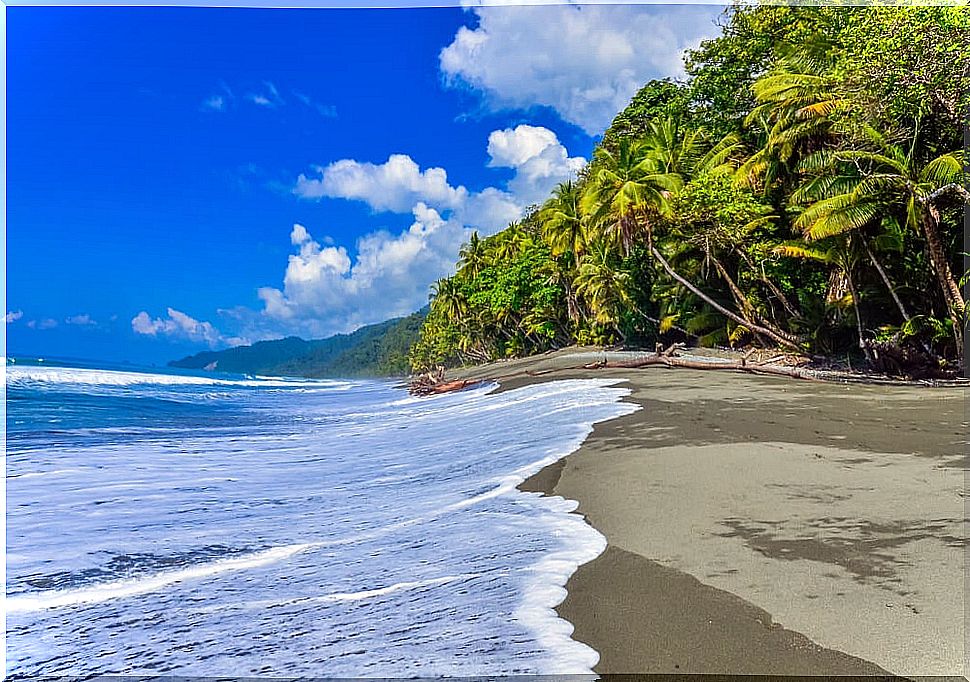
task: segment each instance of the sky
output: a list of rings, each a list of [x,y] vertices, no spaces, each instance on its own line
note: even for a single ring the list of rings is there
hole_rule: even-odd
[[[503,6],[471,8],[377,9],[76,8],[7,7],[7,117],[6,330],[8,355],[70,357],[157,365],[193,352],[291,335],[316,339],[415,311],[427,303],[430,283],[453,272],[458,249],[475,229],[484,235],[499,231],[581,168],[613,116],[650,78],[681,77],[683,51],[716,34],[720,6]]]

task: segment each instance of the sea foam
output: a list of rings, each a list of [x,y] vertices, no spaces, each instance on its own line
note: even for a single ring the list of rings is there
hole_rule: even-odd
[[[599,421],[631,412],[636,406],[620,400],[628,391],[605,380],[556,381],[493,394],[491,386],[424,399],[409,398],[401,389],[380,382],[333,382],[347,389],[332,391],[330,382],[242,381],[68,368],[15,367],[7,384],[16,431],[9,433],[7,459],[7,647],[8,673],[35,675],[142,674],[355,677],[365,676],[590,673],[597,652],[571,638],[572,626],[554,613],[570,574],[602,551],[606,540],[574,513],[575,502],[520,491],[515,487],[528,476],[577,448]],[[72,428],[49,432],[52,405],[71,404]],[[216,398],[199,394],[197,381],[223,381]],[[150,424],[130,413],[143,399],[152,405]],[[273,391],[253,391],[251,384],[274,384]],[[86,382],[97,391],[77,391]]]

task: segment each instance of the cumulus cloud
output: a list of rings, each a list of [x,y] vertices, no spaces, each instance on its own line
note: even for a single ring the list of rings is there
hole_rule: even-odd
[[[583,157],[569,157],[566,149],[559,141],[554,132],[546,128],[527,125],[520,125],[513,129],[497,130],[491,133],[488,140],[489,166],[512,168],[517,172],[507,186],[511,193],[527,204],[540,202],[546,197],[554,186],[565,178],[574,176],[587,163]]]
[[[178,339],[205,343],[212,347],[229,344],[229,340],[224,337],[211,323],[197,320],[182,312],[169,307],[165,318],[152,318],[146,311],[142,311],[131,320],[132,330],[137,334],[155,337],[162,336]]]
[[[245,97],[252,103],[262,107],[271,108],[275,108],[285,104],[276,87],[272,82],[265,81],[262,88],[256,91],[248,93]]]
[[[450,272],[459,246],[470,237],[471,230],[457,220],[442,218],[441,213],[419,201],[413,208],[413,224],[397,235],[383,230],[361,237],[356,244],[356,258],[353,262],[343,246],[323,246],[301,225],[294,225],[290,237],[298,252],[289,257],[282,290],[266,286],[257,293],[264,304],[263,315],[298,333],[316,336],[351,330],[365,324],[411,313],[426,303],[430,281]]]
[[[486,102],[495,109],[547,106],[556,110],[563,119],[577,125],[592,135],[602,133],[615,115],[648,79],[683,76],[682,55],[686,49],[715,34],[714,19],[721,7],[581,6],[575,3],[552,6],[505,6],[475,7],[476,28],[461,27],[450,44],[439,53],[440,69],[450,84],[464,84],[483,93]]]
[[[47,318],[37,320],[31,320],[26,323],[28,328],[40,330],[47,330],[55,328],[59,325],[55,319]]]
[[[5,323],[9,324],[15,322],[23,317],[23,313],[20,309],[16,311],[8,311],[5,316]]]
[[[89,314],[79,314],[66,318],[65,322],[70,325],[85,326],[92,326],[96,324]]]
[[[304,225],[294,224],[289,239],[298,250],[289,257],[282,288],[264,287],[257,292],[264,305],[261,320],[247,319],[246,326],[257,336],[256,329],[268,319],[296,333],[317,335],[350,330],[359,326],[412,312],[426,303],[430,283],[452,272],[459,248],[475,229],[488,236],[518,219],[529,205],[543,200],[555,184],[575,175],[586,162],[582,157],[571,157],[552,130],[537,126],[521,125],[492,132],[488,139],[488,166],[513,170],[504,188],[489,187],[473,192],[461,184],[453,185],[443,167],[423,168],[407,154],[393,154],[383,164],[344,159],[316,168],[314,178],[301,173],[292,190],[297,196],[310,200],[333,198],[365,202],[375,212],[412,213],[413,224],[397,235],[384,230],[363,236],[357,241],[354,259],[345,247],[315,240]],[[245,311],[236,311],[237,320],[246,317]]]
[[[303,198],[314,199],[329,197],[364,201],[376,211],[404,212],[409,210],[420,200],[444,208],[455,208],[463,203],[469,193],[463,186],[453,187],[448,182],[447,173],[443,168],[433,167],[422,171],[418,165],[410,156],[403,154],[393,154],[382,165],[348,159],[339,160],[324,167],[320,166],[315,168],[319,178],[310,178],[303,174],[298,177],[294,193]]]
[[[386,162],[377,164],[345,158],[315,169],[316,177],[300,174],[293,188],[294,194],[305,199],[337,198],[362,201],[374,210],[401,213],[411,211],[420,202],[451,218],[487,233],[497,230],[520,217],[525,207],[542,200],[557,183],[575,175],[586,162],[582,157],[570,157],[554,132],[544,127],[520,125],[515,128],[492,131],[488,140],[489,166],[509,168],[515,172],[504,188],[488,187],[479,192],[472,192],[462,185],[451,185],[445,168],[436,167],[422,168],[407,154],[392,154]]]

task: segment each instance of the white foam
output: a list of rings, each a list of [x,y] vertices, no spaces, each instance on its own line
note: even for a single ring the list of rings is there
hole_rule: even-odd
[[[353,676],[363,660],[374,677],[399,673],[407,661],[422,661],[422,674],[470,676],[497,671],[588,674],[598,659],[594,650],[571,639],[572,626],[554,613],[571,572],[603,551],[604,539],[575,513],[576,502],[517,491],[518,482],[579,447],[595,423],[637,409],[619,399],[629,391],[605,380],[573,380],[532,385],[493,396],[493,386],[417,400],[385,384],[361,382],[346,394],[274,392],[245,404],[244,421],[228,436],[200,430],[113,442],[71,440],[15,455],[13,472],[29,475],[7,481],[12,495],[16,586],[26,577],[78,571],[78,562],[97,566],[120,554],[168,557],[216,545],[237,546],[241,534],[273,549],[101,584],[16,594],[5,605],[20,628],[13,644],[19,672],[64,672],[50,660],[77,660],[77,672],[132,669],[125,652],[142,651],[146,665],[164,661],[179,673],[203,675],[218,671],[252,672],[256,663],[268,665],[274,676]],[[149,627],[126,627],[119,638],[115,625],[158,613],[178,615]],[[268,409],[274,421],[249,432],[245,424]],[[78,651],[73,634],[83,619],[89,646]],[[144,382],[142,373],[109,372],[115,386],[134,377]],[[184,650],[187,634],[175,624],[191,623],[194,650]],[[222,658],[230,640],[247,652]],[[110,652],[105,658],[83,656],[100,648]],[[352,641],[335,637],[337,630],[355,635]],[[58,373],[62,368],[23,368]],[[196,399],[200,391],[178,393]],[[173,381],[184,377],[149,375]]]
[[[456,581],[478,577],[480,574],[460,574],[419,581],[400,582],[384,587],[354,592],[330,594],[315,598],[312,600],[324,602],[358,601],[386,595],[401,591],[450,583]]]
[[[310,548],[309,543],[275,548],[236,558],[222,560],[178,570],[157,573],[144,578],[104,583],[93,587],[70,590],[52,590],[28,595],[7,597],[5,601],[5,612],[10,613],[32,612],[49,609],[95,603],[152,592],[179,582],[208,577],[230,571],[244,570],[280,561]]]
[[[234,380],[208,377],[142,372],[61,367],[8,366],[6,380],[7,386],[18,386],[34,384],[66,384],[128,386],[142,384],[165,385],[207,385],[272,388],[343,388],[353,386],[351,382],[328,380],[276,379],[262,378]]]

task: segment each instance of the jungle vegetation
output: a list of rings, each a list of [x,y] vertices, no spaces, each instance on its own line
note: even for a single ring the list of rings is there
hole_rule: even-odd
[[[409,370],[408,351],[417,339],[427,311],[423,309],[408,316],[362,327],[349,334],[337,334],[326,338],[307,341],[297,337],[263,341],[218,351],[206,351],[167,363],[171,367],[233,373],[299,377],[341,378],[406,376]]]
[[[560,184],[546,201],[501,232],[487,237],[473,236],[460,252],[456,274],[434,284],[429,312],[409,358],[414,370],[532,354],[571,344],[647,346],[678,341],[693,345],[777,347],[813,356],[844,358],[897,374],[913,364],[953,370],[962,364],[966,319],[962,227],[968,196],[962,144],[970,90],[970,10],[966,7],[801,7],[736,5],[726,10],[720,35],[686,54],[684,80],[649,81],[616,117],[578,178]]]

